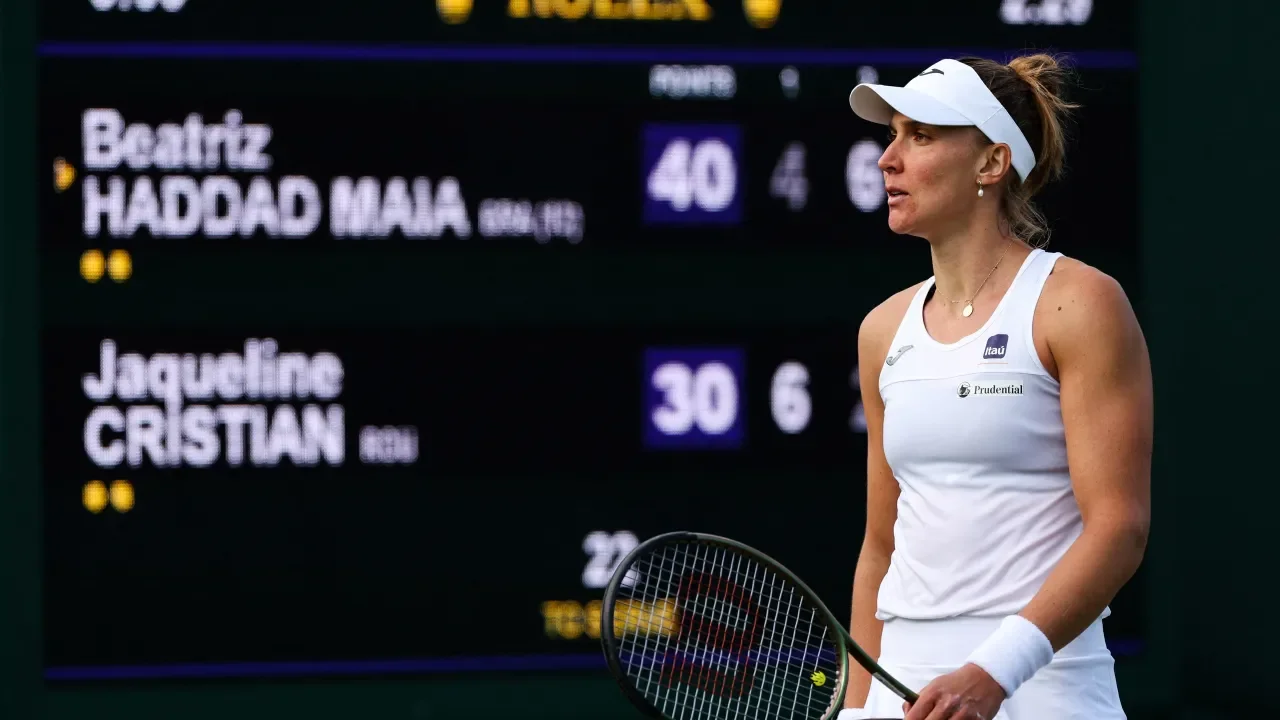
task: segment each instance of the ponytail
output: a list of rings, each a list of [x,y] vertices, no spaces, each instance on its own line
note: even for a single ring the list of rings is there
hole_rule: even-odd
[[[1078,106],[1064,100],[1062,93],[1070,77],[1070,71],[1051,54],[1033,54],[1015,58],[1006,65],[982,58],[965,58],[960,60],[973,68],[1013,119],[1031,146],[1036,158],[1036,165],[1024,181],[1013,174],[1009,174],[1009,186],[1002,199],[1002,215],[1009,234],[1037,247],[1042,247],[1048,243],[1049,231],[1045,218],[1032,203],[1032,197],[1051,181],[1062,176],[1065,164],[1066,136],[1065,128],[1070,112]]]

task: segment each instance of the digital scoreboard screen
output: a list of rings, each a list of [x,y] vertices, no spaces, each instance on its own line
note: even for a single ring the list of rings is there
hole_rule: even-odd
[[[853,117],[846,96],[857,81],[903,82],[940,57],[972,52],[1000,58],[1027,46],[1069,53],[1080,73],[1067,179],[1040,202],[1055,228],[1051,246],[1114,274],[1137,300],[1136,69],[1132,4],[1062,0],[916,4],[909,17],[892,7],[710,0],[313,3],[185,0],[63,0],[41,4],[40,265],[46,677],[61,680],[600,669],[600,594],[619,558],[644,538],[679,528],[724,534],[761,548],[800,574],[838,614],[846,615],[865,514],[866,437],[856,370],[856,327],[871,306],[930,273],[926,244],[889,233],[880,170],[886,130]],[[1142,655],[1145,603],[1140,575],[1115,603],[1106,627],[1118,658]]]

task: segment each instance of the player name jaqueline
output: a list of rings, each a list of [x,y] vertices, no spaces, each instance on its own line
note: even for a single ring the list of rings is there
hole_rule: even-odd
[[[245,339],[242,352],[202,353],[156,353],[149,355],[131,352],[120,354],[115,340],[103,339],[99,346],[99,371],[83,375],[82,386],[87,398],[99,402],[117,398],[124,401],[155,399],[170,403],[181,403],[184,399],[207,400],[216,397],[224,400],[312,398],[331,400],[341,395],[344,372],[342,362],[334,353],[323,351],[312,354],[300,352],[280,352],[276,339]]]
[[[205,353],[119,353],[115,340],[101,340],[99,370],[81,377],[85,397],[99,404],[115,400],[128,405],[102,404],[91,410],[84,424],[84,447],[89,458],[100,467],[137,466],[149,463],[157,467],[206,467],[222,459],[232,468],[245,464],[270,468],[287,459],[297,466],[342,465],[345,459],[345,412],[342,405],[333,402],[342,392],[345,368],[333,352],[281,352],[275,339],[246,339],[241,352]],[[213,400],[228,401],[220,404],[200,403]]]

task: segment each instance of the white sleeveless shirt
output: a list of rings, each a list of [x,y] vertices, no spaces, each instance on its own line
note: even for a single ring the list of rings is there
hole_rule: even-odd
[[[878,595],[877,618],[934,619],[961,616],[1005,616],[1023,610],[1084,527],[1070,481],[1058,383],[1042,366],[1032,339],[1033,316],[1041,291],[1059,255],[1036,249],[1025,259],[1010,287],[983,328],[950,345],[935,341],[924,328],[923,304],[935,282],[931,276],[916,293],[892,343],[878,382],[884,404],[883,443],[885,456],[901,489],[894,528],[895,549]]]

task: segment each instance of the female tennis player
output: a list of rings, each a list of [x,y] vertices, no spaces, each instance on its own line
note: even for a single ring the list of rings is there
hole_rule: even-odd
[[[841,718],[906,716],[907,720],[1118,720],[1124,716],[1102,626],[1113,597],[1140,565],[1147,541],[1153,420],[1150,369],[1145,341],[1125,294],[1113,279],[1086,264],[1042,249],[1046,230],[1030,199],[1064,167],[1064,119],[1072,107],[1058,95],[1066,72],[1051,56],[1032,54],[1004,64],[982,59],[941,60],[901,87],[861,84],[849,96],[856,115],[890,127],[890,142],[881,159],[891,230],[929,242],[934,276],[892,296],[868,314],[859,329],[859,355],[869,442],[867,523],[853,586],[852,636],[891,674],[921,694],[908,706],[856,666]]]

